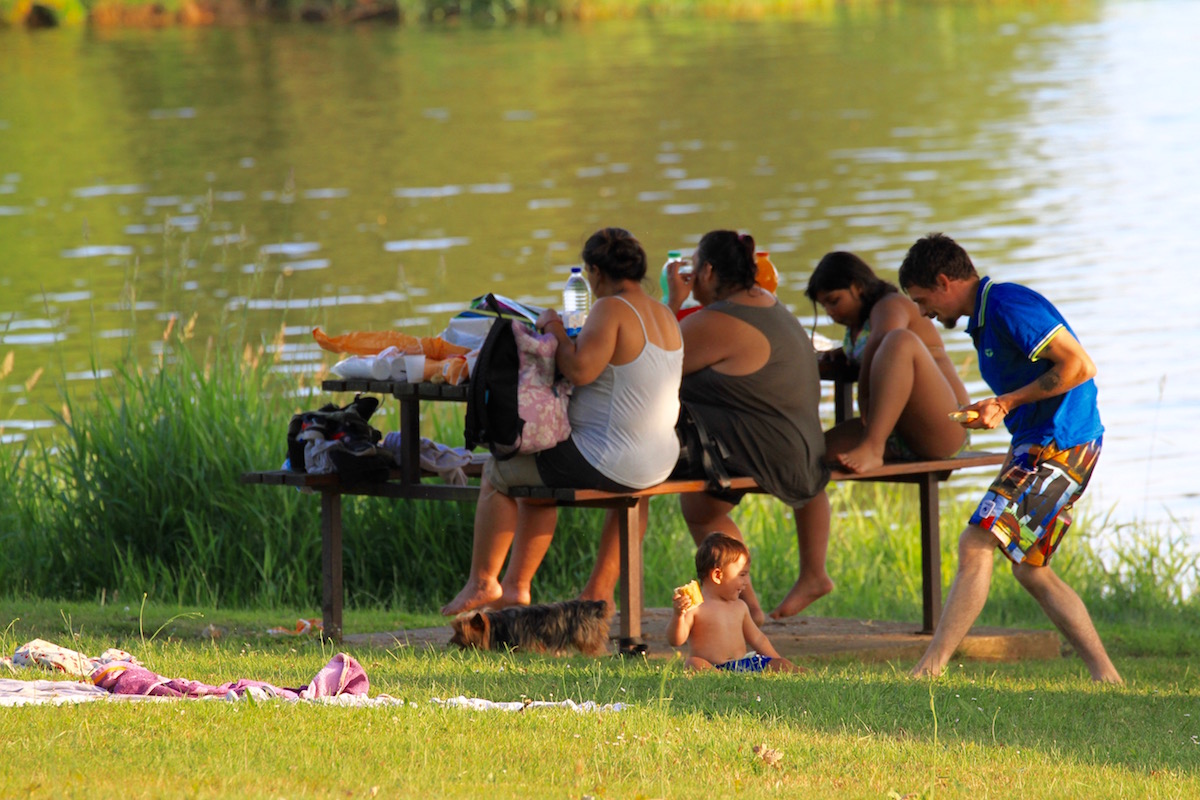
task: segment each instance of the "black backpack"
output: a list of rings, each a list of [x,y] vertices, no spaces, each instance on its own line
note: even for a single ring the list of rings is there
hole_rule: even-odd
[[[344,482],[351,483],[386,481],[394,461],[393,456],[375,446],[382,440],[382,433],[367,423],[379,404],[378,398],[356,395],[353,401],[341,407],[329,403],[315,411],[308,411],[294,415],[289,424],[287,438],[288,459],[291,472],[305,472],[305,440],[300,438],[301,434],[310,431],[319,432],[325,440],[339,441],[340,447],[329,451],[329,457]]]
[[[518,453],[524,421],[519,416],[517,395],[519,364],[518,350],[512,324],[521,324],[499,316],[489,330],[470,375],[464,430],[466,448],[472,450],[479,446],[487,447],[497,460],[507,460]],[[500,311],[490,294],[487,299],[499,314]]]

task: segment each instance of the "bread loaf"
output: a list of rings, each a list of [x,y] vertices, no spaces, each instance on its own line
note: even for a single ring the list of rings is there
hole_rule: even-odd
[[[691,607],[699,606],[704,600],[697,580],[693,580],[688,583],[675,589],[675,595],[686,595],[690,600]]]

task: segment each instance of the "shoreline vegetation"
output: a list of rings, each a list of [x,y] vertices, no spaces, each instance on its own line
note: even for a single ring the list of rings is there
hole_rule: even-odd
[[[62,26],[148,27],[230,25],[262,20],[357,24],[367,22],[394,25],[465,22],[479,24],[600,20],[616,18],[693,16],[719,18],[804,17],[829,14],[847,5],[874,5],[879,0],[0,0],[0,31],[7,27],[46,28]]]

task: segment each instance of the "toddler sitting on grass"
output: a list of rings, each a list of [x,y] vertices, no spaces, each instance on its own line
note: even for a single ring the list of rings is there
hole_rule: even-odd
[[[749,586],[749,553],[743,542],[723,533],[713,532],[708,535],[697,549],[695,560],[702,599],[697,603],[684,586],[676,590],[673,600],[673,615],[667,630],[668,643],[676,647],[688,642],[690,651],[684,668],[695,670],[714,669],[737,672],[783,671],[797,672],[802,670],[777,652],[752,619],[747,605],[740,597]]]

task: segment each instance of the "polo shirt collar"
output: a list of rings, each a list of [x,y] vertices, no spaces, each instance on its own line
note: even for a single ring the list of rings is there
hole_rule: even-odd
[[[967,326],[967,333],[972,334],[984,326],[986,322],[986,306],[992,282],[989,277],[985,276],[980,279],[977,289],[977,293],[973,310]]]

